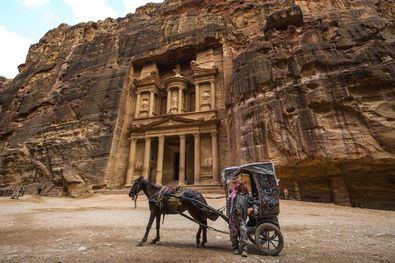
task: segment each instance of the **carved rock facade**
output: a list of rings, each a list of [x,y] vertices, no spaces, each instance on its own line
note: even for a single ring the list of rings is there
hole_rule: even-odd
[[[248,162],[273,160],[276,164],[280,185],[291,198],[373,208],[395,209],[395,132],[394,128],[395,110],[395,46],[394,1],[374,0],[357,1],[345,0],[293,1],[289,0],[257,1],[168,0],[161,4],[150,4],[123,18],[78,24],[74,26],[62,25],[46,34],[39,43],[31,47],[25,64],[19,66],[20,74],[12,81],[0,80],[0,182],[5,185],[19,181],[25,184],[42,181],[58,185],[70,181],[70,174],[75,174],[79,180],[72,180],[74,189],[121,187],[134,176],[145,173],[153,174],[152,181],[160,171],[164,183],[173,181],[164,168],[158,169],[158,151],[162,137],[154,137],[150,150],[156,163],[144,162],[141,132],[171,125],[185,131],[185,119],[194,119],[192,123],[208,121],[210,111],[214,108],[213,126],[199,147],[205,154],[200,160],[200,176],[207,172],[206,180],[210,180],[215,162],[210,133],[217,131],[218,168]],[[195,161],[187,159],[196,154],[189,146],[196,142],[191,132],[185,136],[164,139],[164,150],[166,142],[175,149],[185,143],[186,179],[195,180]],[[203,69],[218,69],[214,79],[215,97],[211,91],[211,86],[204,84],[205,91],[197,98],[194,60]],[[136,159],[131,156],[134,137],[136,141]],[[80,181],[84,187],[74,187]],[[199,104],[201,112],[194,112]]]

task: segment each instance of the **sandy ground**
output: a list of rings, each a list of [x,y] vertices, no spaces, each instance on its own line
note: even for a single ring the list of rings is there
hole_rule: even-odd
[[[249,256],[246,260],[232,254],[229,238],[226,234],[208,231],[208,248],[195,248],[195,236],[197,225],[178,215],[167,216],[161,228],[161,241],[155,245],[148,244],[137,248],[136,243],[142,238],[148,218],[147,200],[140,196],[137,209],[131,209],[132,204],[127,195],[97,195],[84,199],[57,198],[26,196],[17,201],[0,197],[0,262],[240,262],[395,262],[395,212],[353,208],[324,204],[290,201],[281,201],[280,223],[285,240],[285,246],[279,257],[261,256],[252,244],[249,248]],[[208,199],[209,204],[218,208],[224,206],[224,198],[220,199]],[[212,226],[226,230],[228,226],[220,219],[216,222],[209,222]],[[149,239],[154,237],[156,230],[152,230]]]

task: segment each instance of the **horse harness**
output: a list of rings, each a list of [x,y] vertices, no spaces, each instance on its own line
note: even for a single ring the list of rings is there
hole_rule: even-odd
[[[148,198],[148,201],[153,203],[157,205],[163,216],[162,224],[163,224],[165,215],[164,211],[164,207],[165,203],[168,203],[168,208],[173,209],[177,209],[177,207],[181,205],[182,200],[185,199],[189,201],[196,206],[196,202],[201,203],[196,200],[190,198],[182,197],[185,190],[182,186],[162,186],[159,191]],[[229,232],[224,231],[211,227],[200,222],[182,212],[181,211],[180,215],[198,224],[199,226],[204,227],[210,230],[225,234],[229,234]],[[136,195],[135,204],[136,209],[136,203],[137,197]]]
[[[162,186],[162,187],[159,192],[158,192],[149,198],[149,202],[152,202],[156,204],[161,212],[164,212],[165,203],[167,206],[170,210],[176,210],[181,204],[182,200],[181,198],[184,192],[184,188],[180,186]]]

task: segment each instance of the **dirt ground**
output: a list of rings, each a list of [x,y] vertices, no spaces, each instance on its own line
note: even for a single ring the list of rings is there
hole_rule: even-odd
[[[279,257],[260,256],[252,244],[249,248],[249,256],[246,260],[232,254],[229,238],[226,234],[208,231],[208,248],[195,248],[195,236],[197,225],[178,215],[167,216],[161,228],[161,241],[155,245],[148,244],[137,248],[136,243],[142,238],[148,218],[147,200],[140,196],[137,209],[132,209],[132,203],[127,195],[104,195],[98,194],[89,198],[79,199],[26,196],[17,201],[0,197],[0,262],[240,262],[395,262],[395,212],[353,208],[324,204],[290,201],[281,201],[280,223],[285,240],[285,246]],[[208,199],[209,204],[218,208],[224,206],[224,198],[219,199]],[[213,226],[227,231],[227,225],[220,219],[209,223]],[[153,238],[156,231],[152,230],[149,239]]]

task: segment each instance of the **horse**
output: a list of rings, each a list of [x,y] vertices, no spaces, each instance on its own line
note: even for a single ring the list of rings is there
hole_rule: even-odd
[[[178,208],[171,207],[165,202],[158,201],[157,198],[162,189],[162,186],[158,186],[151,183],[141,176],[135,180],[129,192],[129,196],[134,201],[137,199],[138,193],[142,190],[147,197],[149,201],[150,216],[149,219],[144,236],[140,242],[138,242],[137,246],[142,246],[147,241],[148,235],[155,218],[156,220],[156,237],[151,242],[151,244],[155,244],[160,241],[160,219],[161,215],[170,214],[180,214],[187,210],[194,220],[199,223],[199,228],[196,235],[196,243],[197,247],[205,247],[207,243],[207,219],[215,221],[218,217],[218,215],[202,209],[198,207],[191,201],[180,198],[181,204],[176,207]],[[189,199],[193,199],[207,205],[206,200],[200,192],[190,189],[185,189],[185,194],[187,194]],[[202,241],[200,242],[202,236]]]

